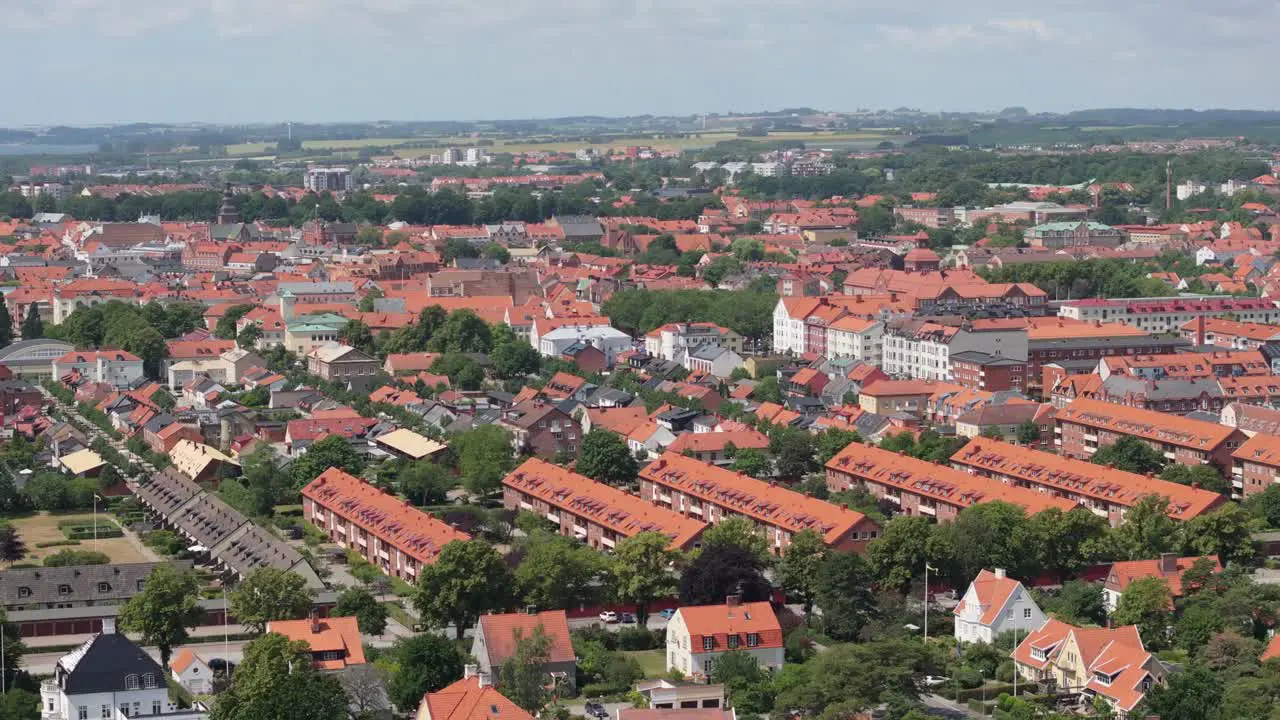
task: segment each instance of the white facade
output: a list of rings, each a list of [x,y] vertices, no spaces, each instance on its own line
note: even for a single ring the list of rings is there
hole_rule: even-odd
[[[806,326],[803,318],[791,318],[785,304],[784,299],[780,299],[773,312],[773,348],[775,352],[801,354],[805,352],[806,340]]]
[[[717,659],[727,651],[728,647],[719,647],[708,652],[701,647],[692,647],[692,635],[680,610],[667,622],[666,633],[667,670],[678,670],[688,678],[710,677]],[[753,656],[763,669],[774,670],[781,669],[784,663],[784,647],[752,647],[748,643],[735,649]]]
[[[732,350],[725,348],[718,348],[707,351],[696,351],[685,356],[685,360],[682,364],[690,370],[705,372],[718,378],[728,378],[734,370],[743,366],[744,362],[742,356]]]
[[[1175,191],[1177,199],[1181,201],[1205,192],[1208,188],[1204,183],[1193,180],[1187,180],[1177,185]]]
[[[1019,582],[1007,578],[1003,570],[998,568],[994,573],[984,570],[974,582],[970,585],[957,608],[954,620],[954,636],[957,641],[971,643],[975,642],[992,643],[1001,633],[1016,629],[1021,635],[1040,628],[1047,619],[1030,594]]]
[[[931,339],[920,339],[887,333],[882,339],[882,370],[890,376],[924,380],[949,380],[951,376],[948,345]]]
[[[541,355],[549,357],[558,357],[565,349],[574,344],[580,342],[592,345],[604,353],[609,364],[612,365],[617,355],[632,348],[633,342],[630,336],[610,326],[593,325],[591,326],[563,326],[543,334],[533,346]]]
[[[878,365],[882,364],[884,325],[880,322],[875,322],[860,330],[840,328],[838,322],[827,328],[827,359],[850,358]]]
[[[122,351],[109,351],[105,350],[70,353],[52,361],[51,368],[55,380],[72,371],[77,371],[84,377],[93,382],[106,383],[118,388],[130,387],[144,377],[143,360]]]

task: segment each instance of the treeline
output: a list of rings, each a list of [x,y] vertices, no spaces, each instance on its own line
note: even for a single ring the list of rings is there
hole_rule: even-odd
[[[731,329],[747,338],[763,338],[772,331],[772,313],[779,299],[770,286],[767,292],[762,286],[759,290],[729,291],[675,290],[653,291],[637,289],[616,292],[602,305],[602,311],[615,327],[635,335],[641,335],[668,323],[679,322],[712,322]]]
[[[991,282],[1000,283],[1030,283],[1045,291],[1052,301],[1098,297],[1157,297],[1173,295],[1176,291],[1163,281],[1147,278],[1147,274],[1161,269],[1159,264],[1135,263],[1108,259],[1078,261],[1056,261],[1047,263],[1021,264],[980,270],[979,274]]]

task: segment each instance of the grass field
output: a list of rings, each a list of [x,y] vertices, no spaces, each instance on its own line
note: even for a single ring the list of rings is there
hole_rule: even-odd
[[[96,542],[91,539],[83,541],[78,545],[73,545],[37,548],[37,543],[60,541],[67,540],[58,524],[70,520],[92,524],[93,514],[73,515],[51,515],[47,513],[41,513],[30,517],[6,521],[14,527],[26,545],[28,554],[24,561],[38,561],[61,550],[69,548],[100,551],[108,555],[113,563],[132,563],[154,561],[153,557],[148,556],[139,551],[127,537],[101,539]],[[109,521],[108,515],[100,514],[99,521]]]
[[[602,143],[588,143],[578,140],[495,140],[489,150],[494,153],[553,152],[565,152],[590,147],[600,151],[634,145],[647,145],[659,150],[684,150],[711,146],[717,143],[738,138],[735,131],[709,131],[684,137],[655,139],[647,136],[616,137]],[[431,138],[370,138],[351,140],[310,140],[303,143],[304,149],[353,151],[369,147],[389,147],[396,156],[410,158],[439,153],[443,149],[451,147],[468,147],[476,144],[477,138],[469,136]],[[886,134],[871,132],[798,132],[784,131],[770,133],[768,140],[793,140],[818,143],[876,142],[887,138]],[[238,156],[261,155],[272,145],[265,143],[245,143],[226,147],[227,155]],[[414,143],[431,143],[423,147],[403,147]],[[748,138],[752,140],[763,141],[767,138]]]
[[[665,650],[659,650],[631,651],[624,651],[625,655],[636,660],[642,669],[646,678],[657,678],[666,675]]]

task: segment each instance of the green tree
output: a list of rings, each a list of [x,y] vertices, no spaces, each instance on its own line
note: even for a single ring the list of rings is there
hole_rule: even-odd
[[[861,644],[840,644],[804,663],[785,666],[775,679],[777,694],[774,705],[774,713],[798,713],[825,720],[833,720],[850,716],[857,711],[870,709],[890,700],[911,701],[917,697],[915,676],[933,669],[929,649],[921,643],[895,639]]]
[[[17,625],[7,620],[7,612],[0,606],[0,626],[3,626],[3,664],[0,668],[0,673],[3,673],[6,688],[13,688],[16,675],[21,667],[21,661],[27,650]]]
[[[759,479],[768,478],[773,472],[773,462],[766,453],[754,448],[746,448],[737,451],[734,455],[733,462],[730,467],[733,471]]]
[[[29,307],[21,328],[21,336],[23,340],[37,339],[44,337],[44,327],[43,322],[38,312],[37,306],[33,303]]]
[[[455,484],[455,480],[443,466],[427,460],[409,463],[401,468],[396,475],[397,486],[400,492],[420,506],[437,505],[447,502],[447,493]]]
[[[507,264],[510,260],[510,252],[503,246],[495,242],[489,242],[482,250],[482,254],[484,258],[497,261],[502,264]]]
[[[319,672],[312,666],[311,649],[305,641],[291,641],[282,635],[270,633],[253,640],[245,647],[243,660],[235,670],[230,687],[217,696],[210,716],[212,720],[259,720],[266,717],[275,720],[346,720],[348,703],[346,695],[336,676]]]
[[[440,628],[452,624],[457,638],[461,639],[466,628],[472,626],[484,612],[503,610],[512,604],[513,579],[502,559],[492,547],[479,540],[455,541],[446,544],[434,562],[422,569],[414,602],[424,622]]]
[[[453,438],[453,447],[458,457],[459,468],[464,485],[471,494],[483,496],[492,493],[500,487],[501,481],[515,466],[511,438],[506,430],[496,425],[485,425],[459,434]]]
[[[1019,425],[1016,432],[1016,439],[1019,444],[1029,446],[1039,443],[1040,439],[1040,432],[1038,427],[1032,420],[1027,420]]]
[[[635,482],[638,471],[638,464],[624,441],[617,433],[601,428],[592,428],[583,438],[580,453],[575,465],[576,471],[593,479],[615,486],[624,486]]]
[[[729,595],[740,595],[745,602],[756,602],[768,600],[771,593],[771,587],[763,572],[767,566],[758,555],[749,548],[734,544],[718,544],[703,547],[684,570],[681,575],[679,584],[680,598],[683,605],[701,605],[722,604]]]
[[[1163,577],[1153,576],[1132,580],[1120,598],[1112,617],[1113,622],[1118,626],[1137,625],[1144,644],[1151,649],[1161,649],[1167,646],[1167,635],[1172,607],[1172,598],[1168,582]]]
[[[1192,466],[1177,464],[1170,464],[1161,473],[1159,477],[1164,480],[1184,485],[1196,487],[1223,494],[1229,493],[1230,485],[1216,469],[1209,465],[1196,465]]]
[[[162,665],[167,668],[174,647],[182,645],[188,638],[188,628],[198,626],[204,613],[198,603],[200,584],[194,573],[183,571],[168,563],[161,563],[149,574],[141,591],[135,595],[121,608],[119,619],[122,630],[141,634],[143,644],[156,646],[160,652]]]
[[[1064,583],[1059,593],[1045,604],[1045,611],[1066,623],[1078,625],[1103,625],[1106,621],[1106,609],[1102,584],[1077,580],[1071,580]]]
[[[1027,564],[1034,570],[1052,572],[1063,580],[1081,570],[1092,562],[1096,553],[1105,539],[1110,529],[1107,520],[1086,509],[1077,508],[1065,513],[1056,507],[1033,514],[1022,527],[1022,546],[1035,562]]]
[[[491,348],[492,339],[490,327],[472,311],[463,309],[451,313],[446,321],[433,334],[428,343],[428,349],[434,352],[455,353],[488,353]]]
[[[260,324],[255,322],[247,325],[237,333],[236,342],[237,346],[243,349],[252,349],[256,347],[262,336],[263,332]]]
[[[388,615],[388,609],[383,605],[368,591],[363,588],[354,587],[343,590],[339,595],[334,610],[335,615],[341,617],[356,617],[360,633],[364,635],[382,635],[386,630]]]
[[[1256,516],[1265,528],[1275,528],[1280,527],[1280,485],[1270,484],[1263,492],[1252,495],[1243,502],[1243,507]]]
[[[783,399],[781,389],[776,377],[766,377],[758,382],[752,390],[752,399],[761,403],[766,402],[781,403]]]
[[[110,557],[105,553],[89,550],[83,550],[67,548],[46,556],[42,562],[44,567],[72,567],[82,565],[107,565],[110,561]]]
[[[1197,720],[1218,718],[1217,712],[1223,693],[1222,681],[1203,666],[1193,665],[1185,671],[1168,674],[1165,682],[1154,686],[1146,695],[1140,711],[1134,714],[1141,717],[1155,716],[1168,720]]]
[[[462,677],[464,670],[464,657],[457,645],[446,638],[431,632],[398,639],[388,653],[391,662],[396,669],[388,686],[388,693],[393,703],[403,712],[417,707],[424,694],[437,691]]]
[[[25,543],[14,527],[6,523],[0,523],[0,560],[11,564],[26,556],[27,550]]]
[[[214,335],[222,339],[235,340],[237,336],[236,326],[240,319],[256,308],[254,304],[238,304],[229,308],[218,321],[215,326]]]
[[[910,587],[913,580],[923,574],[925,564],[935,559],[932,554],[936,527],[927,517],[902,515],[893,518],[883,526],[880,536],[868,543],[868,560],[879,584],[884,587],[906,592]]]
[[[1178,538],[1177,524],[1167,514],[1169,500],[1166,496],[1149,495],[1142,498],[1125,513],[1124,523],[1111,534],[1112,543],[1122,558],[1133,560],[1154,558],[1165,552],[1171,552],[1176,547]]]
[[[525,545],[525,554],[515,572],[515,579],[519,594],[527,602],[540,608],[566,609],[581,605],[589,605],[599,600],[604,588],[603,578],[607,571],[605,558],[589,546],[541,529],[531,534]]]
[[[35,693],[13,687],[11,683],[6,683],[7,692],[0,696],[0,718],[7,720],[40,720],[41,716],[40,707],[41,698]]]
[[[0,347],[9,345],[13,340],[13,322],[6,303],[0,302]]]
[[[801,602],[807,619],[811,611],[816,596],[819,577],[825,562],[827,548],[821,536],[813,529],[805,529],[793,536],[790,543],[785,550],[777,569],[777,580],[788,596]]]
[[[290,469],[295,488],[300,489],[328,469],[337,468],[356,476],[361,473],[365,465],[365,458],[357,452],[345,438],[337,435],[329,435],[314,443],[299,457],[295,459]]]
[[[541,626],[537,626],[527,638],[520,630],[515,631],[515,652],[502,663],[500,670],[500,688],[504,695],[517,705],[530,713],[539,713],[548,701],[546,664],[550,657],[551,641]]]
[[[817,573],[815,592],[815,599],[822,612],[822,627],[827,634],[836,639],[853,640],[876,614],[876,602],[871,590],[874,580],[871,568],[861,555],[854,553],[832,552],[827,554]]]
[[[961,511],[954,522],[936,529],[937,549],[945,548],[949,556],[944,559],[945,569],[957,584],[966,583],[985,568],[1004,568],[1016,574],[1027,568],[1029,559],[1020,541],[1025,535],[1026,516],[1023,508],[999,501],[970,506]]]
[[[670,540],[665,535],[655,532],[642,532],[620,541],[615,547],[612,559],[613,588],[617,601],[635,604],[638,625],[646,626],[650,605],[657,599],[671,595],[676,591],[676,584],[671,570],[677,555],[669,549]]]
[[[1257,553],[1257,546],[1252,536],[1260,527],[1255,517],[1236,504],[1227,504],[1209,513],[1202,514],[1187,521],[1181,526],[1184,550],[1192,554],[1204,556],[1217,555],[1223,563],[1252,561]]]
[[[1099,448],[1094,454],[1091,461],[1096,464],[1108,466],[1125,471],[1139,474],[1160,473],[1165,465],[1165,460],[1161,453],[1142,440],[1132,436],[1124,436],[1112,444]]]
[[[816,450],[812,435],[806,431],[790,428],[781,428],[775,430],[771,439],[770,449],[775,457],[775,467],[781,478],[798,479],[818,468],[815,458]]]
[[[501,379],[511,379],[525,377],[538,372],[541,362],[541,355],[530,345],[517,340],[500,344],[495,343],[490,359],[495,374]]]
[[[761,668],[758,660],[748,653],[740,650],[732,650],[722,654],[717,658],[711,674],[711,681],[725,685],[725,692],[734,709],[740,713],[756,715],[769,712],[773,706],[773,688],[770,676]]]
[[[262,567],[251,572],[228,597],[232,614],[245,626],[258,633],[264,632],[270,621],[304,618],[311,611],[314,600],[314,591],[307,586],[305,579],[298,574],[272,567]]]
[[[353,319],[348,321],[340,331],[338,337],[342,342],[368,355],[374,355],[374,340],[371,330],[360,320]]]
[[[737,547],[743,549],[756,558],[763,567],[770,564],[772,557],[770,553],[766,536],[758,530],[754,522],[744,517],[732,517],[713,525],[705,530],[702,535],[701,544],[703,550],[715,547]]]

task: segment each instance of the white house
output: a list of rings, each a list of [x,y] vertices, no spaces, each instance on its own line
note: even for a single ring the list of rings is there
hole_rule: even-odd
[[[1021,635],[1034,630],[1045,624],[1046,617],[1034,600],[1020,582],[1007,577],[1003,569],[998,568],[993,571],[983,569],[970,585],[955,610],[954,636],[957,641],[991,643],[1003,632],[1017,629]]]
[[[705,372],[718,378],[728,378],[734,370],[743,366],[744,360],[741,355],[728,348],[711,345],[704,345],[688,353],[685,357],[684,366],[690,370]]]
[[[542,355],[548,357],[559,357],[565,349],[576,343],[588,344],[597,348],[604,354],[608,363],[612,365],[617,355],[633,348],[633,342],[630,336],[608,325],[564,325],[536,337],[537,342],[532,345]],[[531,342],[536,338],[531,337]]]
[[[679,608],[668,623],[666,630],[667,670],[678,670],[691,680],[704,681],[709,678],[717,659],[726,652],[736,650],[745,652],[756,658],[762,668],[776,671],[784,665],[784,648],[781,626],[769,602],[743,603],[735,597],[729,597],[724,605],[688,607]]]
[[[801,354],[805,352],[806,340],[806,332],[805,319],[807,312],[815,303],[813,298],[793,297],[782,297],[776,306],[773,315],[773,350],[778,353],[786,353]]]
[[[95,351],[72,351],[52,361],[52,373],[55,380],[59,379],[71,372],[76,371],[88,381],[110,384],[118,388],[130,387],[144,377],[143,361],[137,356],[124,350],[99,350]]]
[[[170,663],[172,679],[193,695],[210,694],[213,689],[213,672],[207,663],[197,654],[188,648],[183,648],[173,655]]]
[[[827,340],[826,347],[826,355],[827,359],[850,358],[878,365],[882,364],[882,351],[884,324],[878,321],[850,315],[839,319],[829,325],[826,329]]]
[[[118,720],[122,718],[153,717],[169,720],[204,720],[208,716],[202,705],[192,709],[180,709],[169,698],[168,679],[161,665],[141,648],[123,635],[115,633],[114,618],[103,618],[103,631],[60,659],[54,669],[53,677],[41,683],[41,720]]]

